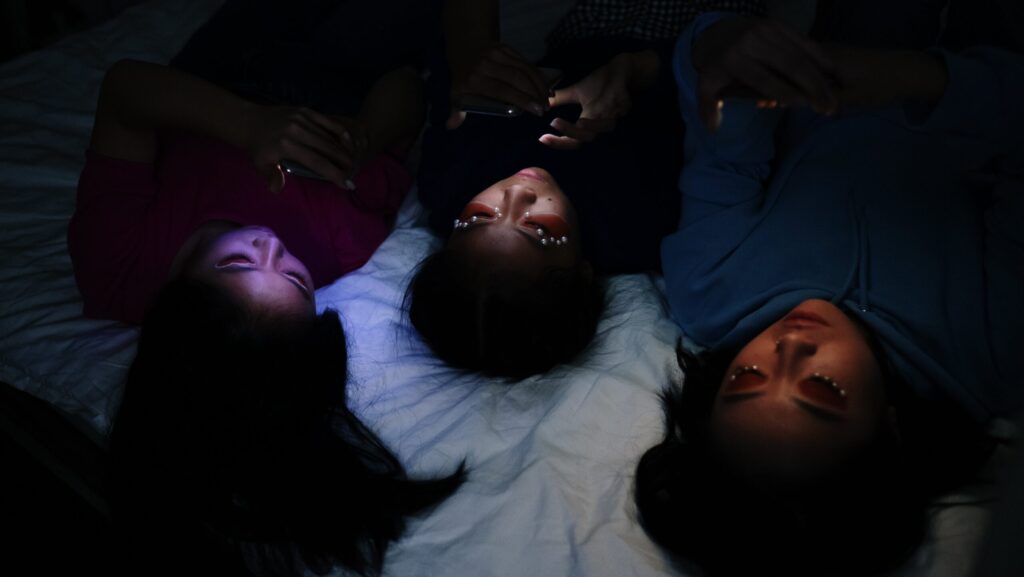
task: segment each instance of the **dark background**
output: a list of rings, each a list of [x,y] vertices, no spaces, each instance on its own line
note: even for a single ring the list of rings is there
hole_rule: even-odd
[[[89,28],[120,13],[125,8],[144,0],[0,0],[0,63],[20,54],[41,48],[72,32]]]

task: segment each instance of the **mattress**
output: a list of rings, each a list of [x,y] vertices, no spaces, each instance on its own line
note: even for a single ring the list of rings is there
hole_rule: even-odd
[[[352,408],[392,447],[414,476],[444,474],[465,459],[470,471],[467,484],[428,515],[413,520],[406,538],[389,548],[384,575],[515,576],[599,575],[654,577],[692,573],[672,564],[639,527],[632,502],[633,472],[640,455],[663,435],[662,414],[656,393],[682,378],[673,355],[680,331],[668,317],[657,276],[638,274],[610,278],[607,308],[592,344],[572,362],[514,385],[449,368],[432,356],[408,322],[401,305],[411,269],[440,242],[426,229],[424,211],[411,192],[403,205],[395,230],[365,266],[317,292],[318,306],[340,312],[349,344]],[[108,435],[138,334],[138,329],[115,322],[84,319],[66,247],[65,230],[73,210],[77,178],[82,167],[100,83],[106,69],[123,57],[166,63],[218,4],[204,0],[160,0],[130,9],[106,24],[0,66],[0,312],[0,379],[54,407],[87,436],[102,444]],[[985,510],[975,506],[977,495],[964,493],[950,523],[937,522],[933,536],[899,575],[959,575],[967,572]],[[505,10],[508,18],[529,18],[526,10]],[[528,22],[510,22],[510,29],[528,29]]]

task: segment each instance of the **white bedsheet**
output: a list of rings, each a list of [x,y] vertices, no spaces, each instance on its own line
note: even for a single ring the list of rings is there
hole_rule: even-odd
[[[637,525],[632,500],[633,471],[640,455],[662,435],[662,416],[656,393],[677,375],[673,350],[679,331],[667,316],[656,279],[643,275],[620,276],[610,281],[608,309],[592,345],[572,364],[512,386],[446,367],[431,355],[404,318],[400,305],[411,268],[439,242],[422,225],[422,210],[411,194],[401,211],[398,226],[366,266],[318,292],[318,302],[341,313],[350,345],[351,400],[354,408],[400,456],[414,476],[448,472],[464,458],[471,469],[468,483],[430,515],[414,521],[407,537],[388,551],[386,576],[659,576],[677,574]],[[120,395],[121,384],[134,354],[137,330],[117,323],[84,319],[64,241],[103,72],[120,57],[166,62],[218,3],[201,0],[163,0],[132,9],[110,23],[0,67],[0,379],[50,403],[96,439],[106,438]],[[933,563],[926,547],[904,574],[922,574]]]

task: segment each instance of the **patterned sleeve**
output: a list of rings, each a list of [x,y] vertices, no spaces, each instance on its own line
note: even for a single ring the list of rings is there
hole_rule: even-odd
[[[709,12],[725,12],[742,15],[761,16],[766,12],[766,0],[578,0],[573,8],[559,23],[548,37],[548,47],[555,48],[574,42],[594,37],[623,38],[653,43],[658,43],[676,38],[689,23],[702,14]]]

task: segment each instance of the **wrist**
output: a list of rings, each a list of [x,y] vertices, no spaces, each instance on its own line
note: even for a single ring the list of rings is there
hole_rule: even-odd
[[[226,123],[225,132],[223,139],[234,146],[250,153],[255,153],[256,139],[255,135],[262,106],[242,99],[236,110],[236,114]]]

